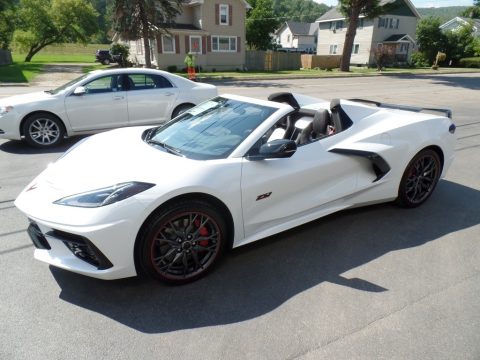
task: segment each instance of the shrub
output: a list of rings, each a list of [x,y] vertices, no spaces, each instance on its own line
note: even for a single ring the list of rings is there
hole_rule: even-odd
[[[177,72],[177,66],[175,65],[171,65],[167,67],[167,71],[172,73]]]
[[[480,57],[471,57],[469,58],[461,58],[459,62],[460,66],[470,68],[480,68]]]
[[[415,67],[428,67],[429,65],[427,57],[421,52],[416,52],[411,55],[411,64]]]
[[[129,52],[129,47],[130,46],[117,43],[111,45],[110,51],[115,58],[118,59],[118,62],[121,67],[126,67],[131,66],[131,62],[129,60],[128,62]]]

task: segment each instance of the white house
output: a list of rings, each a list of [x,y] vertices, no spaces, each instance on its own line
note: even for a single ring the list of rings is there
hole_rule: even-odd
[[[440,28],[443,31],[451,30],[454,31],[459,30],[461,27],[470,23],[473,25],[473,32],[475,36],[480,37],[480,19],[472,19],[464,17],[456,17],[452,19],[441,25]]]
[[[351,56],[351,64],[370,65],[375,64],[373,51],[382,46],[387,46],[393,49],[395,63],[404,63],[408,61],[416,46],[415,39],[416,26],[420,15],[410,0],[381,0],[379,5],[393,5],[388,12],[372,19],[368,19],[364,15],[360,16]],[[347,26],[345,17],[337,8],[333,8],[315,21],[319,24],[317,50],[317,55],[342,54]]]
[[[283,48],[285,49],[304,52],[316,52],[318,28],[318,23],[305,23],[288,21],[283,23],[275,33],[275,42]]]

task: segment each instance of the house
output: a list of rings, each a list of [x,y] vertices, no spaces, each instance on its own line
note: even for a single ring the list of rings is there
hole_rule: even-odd
[[[276,44],[281,46],[284,49],[303,52],[315,52],[317,44],[318,24],[316,23],[309,23],[293,22],[287,21],[282,24],[279,29],[276,30],[275,35],[275,40]]]
[[[473,33],[476,37],[480,37],[480,19],[472,19],[465,17],[456,17],[452,19],[441,25],[440,28],[443,32],[449,30],[454,31],[458,30],[463,26],[468,24],[471,23],[473,27]]]
[[[380,0],[380,6],[389,5],[389,11],[372,19],[368,19],[364,15],[360,16],[351,56],[351,64],[364,65],[375,65],[374,53],[376,49],[386,47],[391,49],[393,53],[393,62],[398,63],[406,63],[409,59],[416,46],[415,36],[417,21],[421,17],[410,0]],[[347,26],[345,17],[337,8],[333,8],[315,21],[319,24],[317,51],[317,55],[342,54]]]
[[[196,65],[205,70],[228,70],[243,69],[245,62],[245,24],[246,12],[251,6],[244,0],[184,0],[181,13],[174,19],[174,23],[166,27],[167,31],[159,35],[154,39],[150,39],[152,64],[161,69],[167,69],[175,65],[179,70],[185,67],[184,60],[189,51],[194,54]],[[140,65],[145,63],[143,39],[129,42],[131,58]]]

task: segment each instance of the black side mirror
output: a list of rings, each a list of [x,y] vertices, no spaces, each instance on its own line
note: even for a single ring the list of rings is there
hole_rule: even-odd
[[[297,148],[295,141],[286,139],[276,139],[265,144],[260,147],[258,154],[252,155],[248,155],[248,160],[259,160],[275,158],[288,158],[292,156],[296,152]]]

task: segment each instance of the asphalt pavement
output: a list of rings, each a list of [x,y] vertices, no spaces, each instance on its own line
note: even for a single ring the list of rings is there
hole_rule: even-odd
[[[0,271],[3,279],[0,289],[0,359],[314,359],[480,359],[480,165],[479,74],[449,75],[397,76],[367,78],[237,81],[217,83],[220,92],[264,98],[275,91],[294,91],[327,99],[358,97],[401,104],[452,108],[457,128],[456,158],[445,179],[440,182],[432,197],[421,207],[409,210],[386,204],[344,211],[235,250],[208,276],[195,283],[178,287],[167,286],[148,280],[135,278],[113,281],[101,281],[55,269],[33,259],[33,247],[25,231],[28,222],[13,205],[13,200],[26,184],[78,139],[69,139],[63,148],[40,152],[17,142],[0,140]],[[22,90],[2,87],[0,97]],[[40,90],[44,87],[30,87],[22,91]]]

